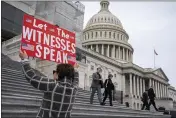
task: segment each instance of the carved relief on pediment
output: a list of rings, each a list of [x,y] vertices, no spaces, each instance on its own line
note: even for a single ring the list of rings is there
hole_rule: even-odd
[[[163,78],[165,78],[163,74],[160,70],[158,70],[154,72],[155,74]]]

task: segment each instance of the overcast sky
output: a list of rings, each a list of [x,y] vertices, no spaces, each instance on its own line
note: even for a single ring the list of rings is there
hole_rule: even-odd
[[[158,54],[158,56],[156,56],[156,67],[161,67],[170,81],[169,82],[172,86],[176,87],[176,31],[176,2],[126,2],[118,1],[120,2],[115,2],[111,1],[110,4],[109,8],[112,14],[113,13],[121,21],[124,28],[127,32],[129,36],[129,43],[133,46],[134,50],[133,59],[135,64],[145,68],[153,68],[154,66],[154,47],[156,48],[155,49]],[[100,10],[100,3],[98,2],[82,2],[85,6],[84,26],[85,26],[90,18]]]

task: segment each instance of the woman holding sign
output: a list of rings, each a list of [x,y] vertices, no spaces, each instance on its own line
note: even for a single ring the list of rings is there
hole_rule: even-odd
[[[50,79],[46,77],[38,76],[31,67],[29,63],[28,57],[26,53],[21,51],[19,55],[21,59],[22,67],[22,69],[26,78],[28,82],[30,82],[32,86],[44,92],[44,96],[43,99],[42,104],[37,115],[37,118],[70,118],[71,116],[72,105],[73,105],[75,98],[79,81],[78,74],[78,73],[71,64],[58,64],[56,70],[56,75],[59,77],[55,77],[56,81],[54,79]],[[79,66],[77,65],[76,65],[77,67]]]

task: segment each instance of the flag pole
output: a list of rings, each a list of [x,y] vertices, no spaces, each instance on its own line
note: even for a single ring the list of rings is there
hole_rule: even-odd
[[[154,54],[154,69],[155,67],[155,52],[153,52]]]

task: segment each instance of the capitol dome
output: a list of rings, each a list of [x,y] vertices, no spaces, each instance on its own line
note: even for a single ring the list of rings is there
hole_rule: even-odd
[[[114,15],[108,10],[110,2],[106,0],[102,0],[100,3],[101,7],[100,11],[91,18],[88,22],[83,32],[83,36],[82,45],[86,48],[90,49],[101,54],[122,62],[131,62],[132,60],[133,49],[131,45],[128,42],[129,37],[125,30],[123,28],[121,21]]]
[[[121,21],[115,16],[107,9],[109,4],[110,3],[106,1],[100,2],[103,4],[106,2],[107,2],[107,8],[101,8],[101,10],[90,19],[87,24],[86,27],[90,27],[90,26],[98,24],[102,24],[106,23],[106,24],[118,26],[118,27],[123,28],[122,25]],[[101,7],[103,7],[102,5]]]

